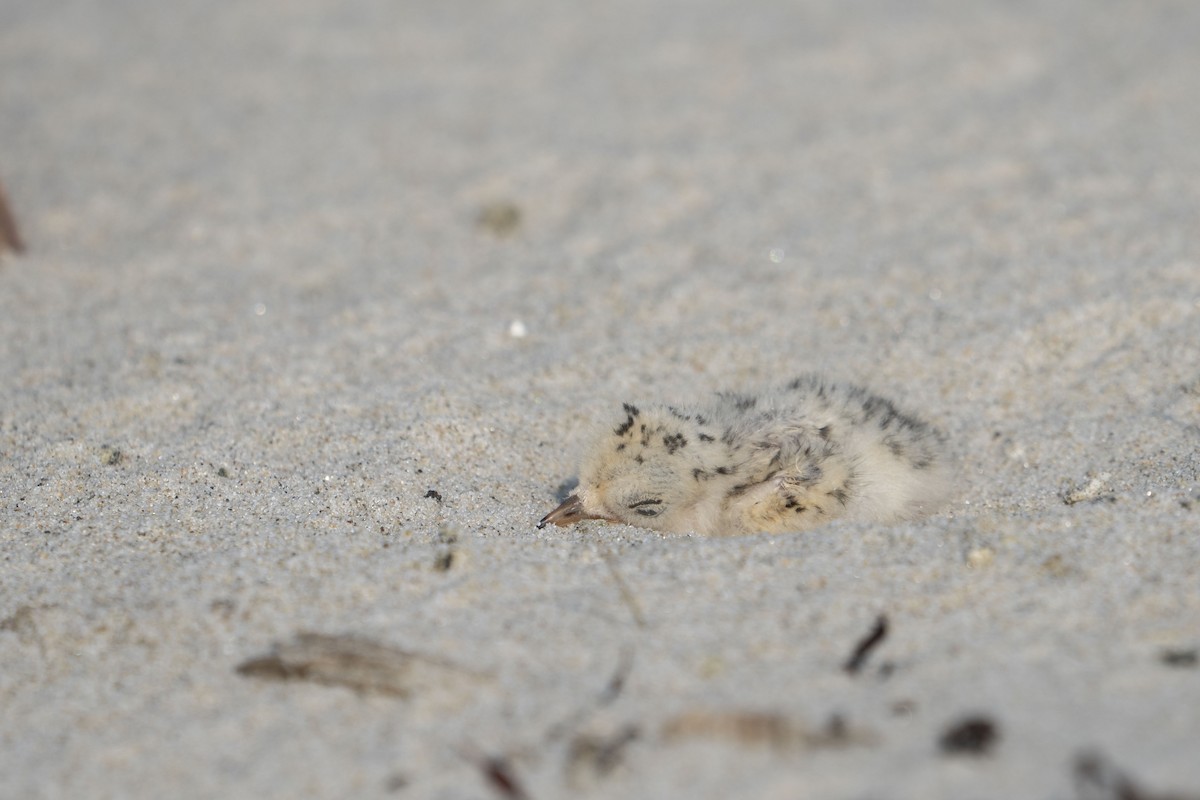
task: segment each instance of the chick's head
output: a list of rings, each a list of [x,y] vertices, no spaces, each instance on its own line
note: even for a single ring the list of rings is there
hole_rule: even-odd
[[[542,522],[566,525],[581,519],[599,519],[667,532],[701,531],[713,515],[721,493],[714,493],[712,482],[731,473],[731,469],[722,465],[722,445],[693,417],[677,410],[652,408],[644,411],[626,403],[624,421],[596,441],[582,463],[578,491]]]

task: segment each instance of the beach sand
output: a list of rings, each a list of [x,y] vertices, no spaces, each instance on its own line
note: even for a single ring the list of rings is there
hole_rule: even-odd
[[[0,254],[0,797],[1116,798],[1123,779],[1147,797],[1200,795],[1200,13],[1195,3],[822,2],[408,3],[261,0],[240,5],[7,1],[0,9],[0,176],[28,251]],[[810,370],[871,387],[942,428],[960,465],[954,502],[931,519],[892,526],[838,522],[804,534],[705,539],[593,523],[537,531],[597,425],[621,422],[621,402],[688,402],[715,390],[765,386]]]

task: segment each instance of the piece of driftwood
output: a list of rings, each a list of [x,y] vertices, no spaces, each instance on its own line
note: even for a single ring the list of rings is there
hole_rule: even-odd
[[[21,238],[14,218],[10,210],[2,182],[0,184],[0,251],[9,250],[18,254],[25,250],[25,245]]]
[[[439,658],[394,647],[353,635],[330,635],[302,632],[289,642],[276,644],[268,654],[242,662],[237,668],[238,674],[268,680],[299,681],[346,687],[361,693],[407,697],[426,689],[453,688],[482,679],[487,676]]]
[[[745,745],[764,745],[780,749],[789,748],[811,749],[834,748],[875,744],[874,733],[851,726],[839,715],[833,715],[823,729],[814,729],[780,713],[748,710],[734,710],[718,711],[696,710],[674,716],[662,726],[662,737],[669,742],[691,739],[718,739]]]

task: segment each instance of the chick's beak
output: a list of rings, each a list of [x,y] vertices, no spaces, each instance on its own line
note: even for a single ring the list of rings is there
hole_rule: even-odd
[[[572,494],[556,508],[541,519],[537,525],[538,530],[549,524],[553,524],[557,526],[567,526],[579,521],[587,519],[602,519],[603,517],[585,512],[581,498],[576,494]]]

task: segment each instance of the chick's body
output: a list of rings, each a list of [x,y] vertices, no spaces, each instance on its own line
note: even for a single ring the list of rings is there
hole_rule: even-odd
[[[670,532],[716,535],[801,531],[841,516],[891,522],[917,517],[934,510],[946,497],[949,485],[943,438],[931,426],[897,410],[892,403],[857,387],[826,382],[815,376],[803,376],[781,388],[757,394],[720,393],[708,405],[691,407],[624,405],[624,420],[595,443],[581,467],[579,490],[539,524],[569,524],[580,519],[596,518]]]

